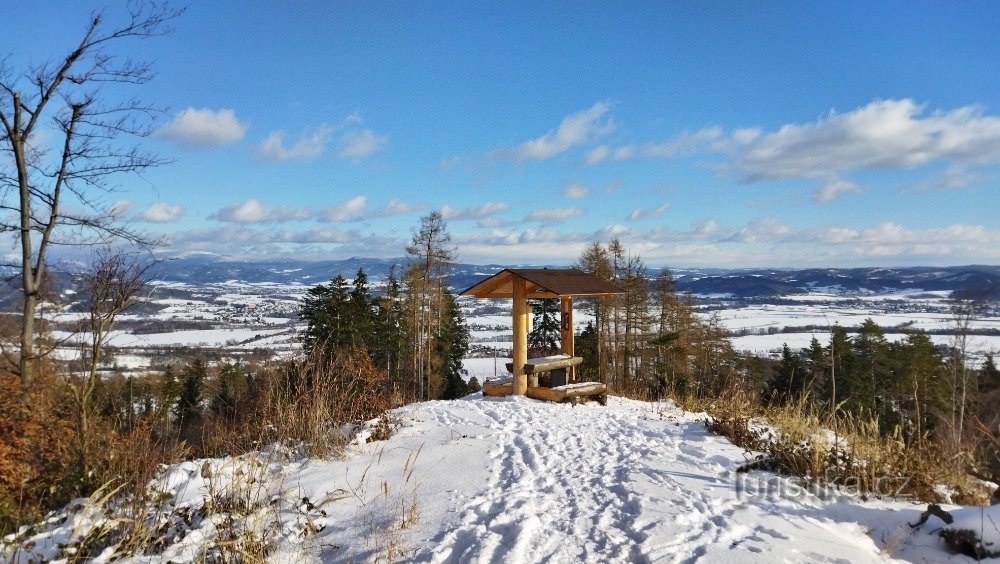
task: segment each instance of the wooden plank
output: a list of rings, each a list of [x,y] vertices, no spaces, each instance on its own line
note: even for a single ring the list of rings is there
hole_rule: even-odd
[[[546,401],[561,402],[568,398],[591,397],[599,397],[606,394],[606,385],[597,382],[584,385],[576,385],[570,389],[560,388],[528,388],[526,395],[531,398]]]
[[[554,370],[555,369],[572,367],[582,363],[583,357],[569,357],[555,356],[553,357],[548,357],[527,359],[523,366],[525,374],[532,374]],[[507,370],[513,372],[514,362],[504,364]]]
[[[500,384],[496,384],[489,382],[483,383],[483,393],[487,396],[506,396],[512,394],[513,388],[512,384],[508,382]]]
[[[523,278],[517,276],[513,277],[513,349],[512,353],[513,395],[524,395],[528,387],[525,366],[527,360],[528,308],[526,297],[526,283]]]
[[[490,277],[463,291],[461,295],[473,295],[478,298],[485,297],[511,279],[514,275],[508,270],[504,269]]]

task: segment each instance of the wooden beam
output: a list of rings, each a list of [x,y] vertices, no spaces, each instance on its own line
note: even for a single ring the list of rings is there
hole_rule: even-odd
[[[525,365],[527,361],[528,309],[526,294],[526,281],[521,277],[513,276],[513,343],[512,360],[513,368],[512,373],[513,395],[525,395],[527,388],[527,376],[525,372]]]
[[[506,270],[504,270],[481,282],[469,290],[475,289],[475,291],[471,293],[478,298],[488,297],[489,295],[509,281],[513,276],[513,274]]]
[[[560,298],[561,324],[561,353],[573,357],[575,349],[573,322],[573,302],[571,296]],[[567,368],[567,383],[575,382],[575,365]]]

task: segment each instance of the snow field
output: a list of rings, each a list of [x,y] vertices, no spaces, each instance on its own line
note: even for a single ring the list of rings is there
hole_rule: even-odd
[[[703,414],[685,413],[669,403],[654,404],[612,397],[606,409],[594,403],[573,407],[521,398],[485,398],[475,395],[462,400],[415,403],[392,411],[400,426],[389,440],[349,446],[342,459],[327,460],[295,457],[280,448],[242,457],[191,461],[172,466],[150,487],[171,493],[167,507],[179,513],[236,490],[252,502],[236,521],[275,544],[272,560],[289,562],[402,560],[425,562],[816,562],[971,561],[945,552],[936,533],[941,524],[931,522],[916,530],[909,527],[925,506],[897,501],[861,501],[847,494],[825,492],[822,498],[791,480],[764,473],[738,474],[734,470],[746,460],[743,450],[704,429]],[[185,533],[172,537],[163,553],[133,560],[138,562],[187,561],[204,554],[227,521],[209,511],[191,520],[159,517]],[[84,510],[73,513],[63,524],[57,518],[32,537],[32,550],[12,554],[0,547],[0,558],[19,562],[55,556],[56,543],[66,543],[73,531],[97,525],[101,516]],[[956,511],[956,518],[973,521],[978,508]],[[256,476],[252,488],[234,489],[229,485]]]

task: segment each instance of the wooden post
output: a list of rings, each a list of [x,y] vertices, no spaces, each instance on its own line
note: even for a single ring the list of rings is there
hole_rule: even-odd
[[[513,395],[525,395],[527,388],[527,377],[525,373],[525,365],[527,361],[528,311],[526,296],[526,281],[522,278],[514,276],[512,281],[513,289],[513,315],[512,388]]]
[[[561,352],[570,356],[574,356],[575,347],[574,342],[573,317],[573,305],[571,296],[560,297],[561,323]],[[567,383],[575,382],[575,366],[571,366],[567,368]]]

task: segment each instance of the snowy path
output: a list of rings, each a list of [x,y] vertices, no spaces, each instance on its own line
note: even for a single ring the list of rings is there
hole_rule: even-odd
[[[608,409],[593,404],[575,407],[508,398],[467,401],[460,411],[449,405],[441,424],[483,426],[482,440],[489,441],[487,478],[457,511],[456,523],[442,523],[414,560],[441,562],[591,562],[800,561],[862,562],[886,559],[859,524],[839,522],[823,510],[824,502],[797,490],[799,499],[765,495],[758,477],[743,478],[751,491],[762,493],[747,500],[747,491],[738,491],[734,468],[744,461],[742,450],[706,432],[699,420],[666,405],[657,406],[613,398]],[[864,511],[859,507],[844,512],[849,519]],[[422,409],[435,410],[439,404],[423,404]]]
[[[745,461],[743,450],[706,431],[700,415],[683,412],[670,404],[652,404],[611,397],[607,407],[591,404],[574,407],[519,398],[472,398],[414,404],[395,410],[400,426],[389,440],[352,446],[342,460],[292,459],[261,455],[267,478],[259,483],[268,500],[250,526],[273,544],[272,561],[490,563],[573,562],[843,562],[973,562],[944,552],[934,524],[910,530],[923,506],[896,501],[861,501],[845,494],[824,501],[782,478],[767,473],[737,474],[733,471]],[[181,463],[168,469],[157,488],[170,493],[173,507],[201,507],[212,484],[201,476],[205,464],[213,466],[216,476],[236,475],[248,460],[214,459]],[[134,560],[140,562],[195,561],[210,545],[221,515],[207,519],[161,552]],[[57,519],[31,539],[32,549],[11,559],[17,563],[54,557],[80,522],[95,522],[82,512],[71,519]]]

